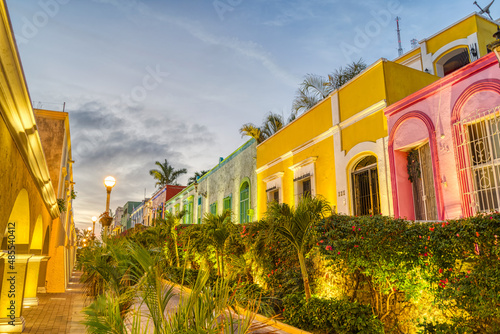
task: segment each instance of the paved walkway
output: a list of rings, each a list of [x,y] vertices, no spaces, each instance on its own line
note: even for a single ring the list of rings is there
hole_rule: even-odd
[[[23,309],[23,316],[25,319],[26,327],[23,333],[38,334],[86,334],[85,326],[80,323],[84,318],[81,311],[85,305],[85,297],[82,290],[82,285],[79,281],[82,272],[73,272],[68,288],[65,293],[53,294],[55,293],[38,294],[39,300],[39,306]],[[167,309],[171,312],[175,310],[179,302],[179,290],[174,287],[174,295],[169,304]],[[253,332],[251,333],[289,333],[269,326]],[[145,328],[146,326],[148,310],[143,304],[141,310],[141,322]],[[253,324],[261,324],[256,320]]]
[[[81,272],[73,272],[68,288],[65,293],[54,293],[38,294],[39,302],[39,306],[23,309],[23,316],[25,319],[26,327],[23,333],[38,334],[62,334],[66,333],[77,334],[86,334],[85,326],[79,323],[84,319],[81,311],[84,306],[84,296],[82,292],[82,284],[78,282],[81,275]]]

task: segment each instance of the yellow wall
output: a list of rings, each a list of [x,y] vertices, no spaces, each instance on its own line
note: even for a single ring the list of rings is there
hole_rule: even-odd
[[[476,22],[478,33],[478,43],[479,51],[481,55],[487,55],[487,50],[486,46],[495,40],[492,34],[497,31],[496,25],[489,21],[481,17],[476,16]]]
[[[257,215],[258,219],[262,218],[267,208],[267,202],[266,185],[263,179],[278,172],[284,172],[282,180],[283,202],[294,206],[294,198],[293,171],[289,167],[310,157],[318,157],[315,163],[315,181],[316,193],[325,197],[332,205],[336,205],[334,164],[333,145],[331,134],[325,139],[304,150],[300,151],[300,147],[332,128],[332,118],[331,99],[327,98],[310,110],[303,114],[272,137],[257,146],[257,169],[279,158],[286,153],[290,153],[295,150],[299,152],[268,168],[257,175]]]
[[[472,34],[476,31],[476,20],[475,16],[471,16],[465,20],[456,24],[448,29],[433,37],[426,41],[427,52],[433,54],[437,51],[442,47],[451,42],[456,40],[465,38]]]
[[[384,61],[378,63],[371,69],[352,82],[341,88],[339,92],[339,103],[341,118],[341,122],[346,119],[385,99],[388,106],[413,93],[439,79],[439,77],[392,62],[388,61]],[[374,142],[383,137],[387,136],[387,123],[382,109],[366,117],[341,130],[341,135],[342,141],[342,150],[348,153],[351,148],[360,143],[369,141]]]
[[[393,61],[400,64],[412,57],[416,55],[421,53],[421,51],[420,47],[418,47],[410,51],[402,56]]]
[[[374,114],[364,118],[352,125],[342,130],[342,148],[347,154],[357,143],[373,141],[374,142],[378,139],[387,136],[387,123],[382,109]]]
[[[257,175],[257,188],[258,196],[257,200],[258,206],[257,210],[258,220],[264,216],[267,209],[267,201],[266,184],[262,179],[279,172],[283,172],[282,182],[283,202],[291,205],[295,205],[294,190],[294,172],[288,168],[310,157],[317,157],[315,164],[315,183],[316,195],[322,195],[332,206],[336,206],[335,164],[332,138],[331,136],[312,146],[265,170]]]
[[[388,106],[404,98],[425,87],[439,79],[439,77],[431,74],[413,69],[403,65],[388,61],[384,63],[384,79],[386,90],[386,101]]]
[[[383,63],[384,62],[380,61],[364,72],[339,90],[338,96],[339,100],[340,118],[340,122],[344,121],[377,102],[385,98],[384,76]]]
[[[301,115],[294,121],[279,132],[264,142],[257,146],[257,169],[267,163],[296,148],[326,131],[332,127],[332,117],[331,102],[330,98],[327,98],[305,113]]]

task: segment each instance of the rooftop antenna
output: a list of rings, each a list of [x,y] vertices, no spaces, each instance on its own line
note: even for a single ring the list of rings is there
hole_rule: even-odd
[[[401,43],[401,37],[400,33],[399,22],[401,18],[398,15],[395,20],[396,20],[397,24],[397,29],[398,43],[399,49],[398,47],[398,52],[399,56],[402,56],[403,52],[403,49]]]
[[[495,0],[494,0],[486,6],[487,7],[482,8],[478,5],[477,1],[474,1],[474,3],[480,10],[479,14],[483,14],[486,13],[492,21],[494,21],[490,14],[490,8],[492,4],[493,4]]]
[[[411,41],[411,45],[413,49],[418,47],[418,40],[415,38],[414,37]]]

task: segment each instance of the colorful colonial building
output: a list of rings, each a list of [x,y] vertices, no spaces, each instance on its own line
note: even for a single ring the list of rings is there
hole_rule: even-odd
[[[392,186],[389,166],[387,121],[384,115],[385,108],[437,80],[442,76],[452,73],[488,52],[486,45],[492,41],[492,36],[497,24],[476,14],[473,14],[428,38],[421,41],[419,47],[393,61],[381,59],[370,66],[361,73],[257,147],[258,203],[258,218],[263,217],[269,201],[274,200],[295,205],[302,194],[322,195],[335,207],[337,212],[352,215],[382,214],[393,215]]]
[[[256,160],[256,143],[254,139],[248,141],[225,159],[221,158],[218,164],[195,182],[167,201],[164,208],[172,213],[184,210],[185,214],[183,220],[185,224],[201,223],[205,213],[221,214],[224,210],[231,210],[233,214],[233,222],[244,223],[252,221],[256,218],[255,211],[257,205],[255,164]]]
[[[389,132],[388,152],[391,164],[391,178],[395,216],[421,220],[438,220],[470,216],[478,213],[500,210],[500,71],[497,58],[492,53],[462,68],[387,108],[385,112],[388,120]],[[408,168],[416,172],[409,176]]]

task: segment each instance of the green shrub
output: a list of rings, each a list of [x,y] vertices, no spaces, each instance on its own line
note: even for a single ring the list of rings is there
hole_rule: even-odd
[[[319,237],[317,244],[323,255],[332,263],[345,266],[352,275],[363,275],[366,284],[355,285],[360,290],[370,286],[371,300],[376,315],[387,325],[392,320],[392,328],[397,328],[400,323],[398,316],[413,321],[422,319],[411,319],[411,313],[401,315],[398,310],[408,311],[412,308],[425,308],[425,313],[431,316],[430,323],[437,323],[436,328],[447,326],[455,327],[459,325],[467,333],[500,333],[500,246],[497,241],[500,234],[500,214],[496,213],[438,223],[434,222],[417,223],[378,215],[373,217],[354,217],[335,215],[325,220],[316,227]],[[425,294],[430,295],[432,300],[424,300]]]
[[[283,300],[284,307],[283,314],[285,322],[293,326],[315,333],[333,333],[338,334],[361,333],[365,334],[378,333],[384,333],[382,323],[373,314],[370,307],[362,305],[356,302],[349,302],[348,300],[322,299],[313,296],[308,303],[302,294],[294,294],[286,296]]]
[[[172,267],[168,267],[164,269],[164,277],[168,280],[172,282],[177,284],[181,284],[184,278],[184,284],[182,285],[189,287],[193,287],[197,279],[200,270],[195,269]],[[217,278],[215,273],[211,272],[207,282],[212,287]]]

